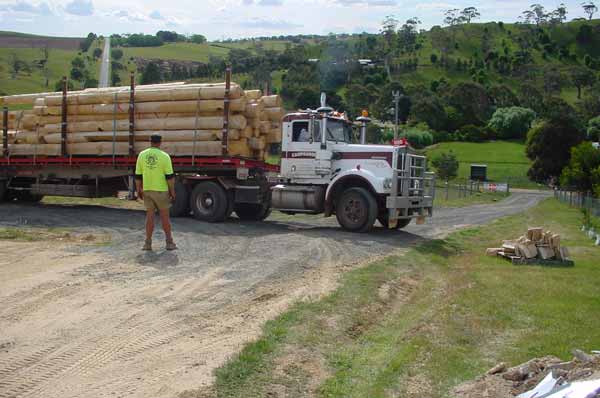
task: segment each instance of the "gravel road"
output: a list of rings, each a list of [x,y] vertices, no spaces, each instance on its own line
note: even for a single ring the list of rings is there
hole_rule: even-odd
[[[110,87],[109,79],[110,63],[110,38],[106,37],[104,40],[104,47],[102,57],[102,62],[100,72],[98,88],[103,88]]]
[[[264,223],[244,223],[234,219],[222,224],[207,224],[188,219],[174,221],[175,238],[181,250],[165,253],[160,234],[155,241],[156,252],[142,253],[144,213],[140,211],[91,206],[21,205],[7,204],[0,206],[0,226],[32,226],[66,228],[77,236],[111,235],[111,245],[74,242],[69,239],[38,242],[0,242],[0,397],[170,397],[212,383],[212,371],[260,333],[260,326],[298,300],[317,297],[332,290],[340,273],[363,262],[400,250],[421,239],[440,237],[458,228],[486,223],[503,216],[517,213],[537,203],[548,195],[534,192],[518,192],[497,204],[455,209],[437,209],[434,217],[423,226],[412,225],[403,231],[390,232],[378,227],[372,234],[360,235],[343,232],[332,218],[326,219],[315,216],[290,217],[276,212]]]

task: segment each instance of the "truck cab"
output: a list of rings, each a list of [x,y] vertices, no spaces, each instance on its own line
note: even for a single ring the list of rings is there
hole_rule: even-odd
[[[272,208],[292,214],[299,213],[335,215],[342,227],[350,231],[363,232],[369,231],[377,219],[385,228],[394,229],[406,227],[413,218],[423,219],[432,215],[434,193],[434,174],[426,171],[426,157],[416,154],[405,140],[396,145],[365,145],[367,118],[362,116],[360,127],[360,143],[355,143],[354,124],[343,114],[336,113],[330,108],[323,106],[318,109],[287,114],[283,120],[282,149],[280,183],[272,188]]]

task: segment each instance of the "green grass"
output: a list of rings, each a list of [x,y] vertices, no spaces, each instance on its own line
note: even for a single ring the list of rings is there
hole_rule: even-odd
[[[338,290],[318,301],[298,303],[279,317],[265,324],[261,338],[243,348],[242,352],[216,371],[215,389],[218,397],[307,396],[313,393],[322,397],[390,397],[397,396],[443,398],[455,386],[480,374],[502,360],[514,365],[539,356],[554,355],[567,359],[572,348],[597,349],[596,343],[600,340],[600,317],[595,316],[600,310],[600,265],[597,261],[600,251],[579,230],[581,219],[580,212],[550,199],[520,215],[503,218],[489,225],[454,233],[444,240],[428,241],[408,250],[404,255],[391,256],[343,274]],[[508,237],[517,237],[532,225],[545,227],[561,234],[576,263],[575,268],[549,268],[534,266],[514,266],[503,260],[485,256],[485,248],[495,246]]]
[[[202,62],[208,62],[210,56],[224,57],[229,53],[228,49],[207,44],[181,43],[168,43],[158,47],[122,47],[124,52],[123,61],[124,63],[132,57],[154,58]]]
[[[143,209],[142,203],[137,201],[123,200],[115,197],[95,198],[62,197],[60,196],[47,196],[43,198],[41,203],[49,205],[68,205],[77,206],[81,205],[115,207],[118,208],[139,209]]]
[[[442,152],[448,152],[451,150],[456,156],[459,162],[458,179],[468,179],[470,176],[470,164],[488,164],[488,179],[497,182],[509,182],[513,187],[526,188],[535,188],[539,185],[529,181],[527,173],[531,163],[525,154],[525,145],[519,142],[505,141],[496,141],[492,142],[479,143],[457,142],[446,142],[435,145],[425,150],[430,159]]]
[[[42,69],[31,67],[31,73],[22,72],[13,80],[9,68],[9,59],[14,54],[20,59],[32,65],[33,61],[43,59],[43,54],[40,49],[22,48],[0,48],[0,91],[9,95],[14,94],[54,91],[54,86],[64,75],[69,73],[71,60],[77,55],[77,51],[53,49],[49,50],[49,87],[45,87],[45,78]]]

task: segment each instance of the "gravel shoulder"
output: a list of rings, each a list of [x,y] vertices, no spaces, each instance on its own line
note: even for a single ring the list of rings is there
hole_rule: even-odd
[[[405,248],[422,239],[439,238],[459,228],[491,222],[497,218],[517,213],[547,197],[547,193],[521,191],[496,204],[452,209],[437,209],[432,219],[422,226],[412,225],[403,231],[391,232],[379,228],[369,235],[348,234],[339,228],[334,218],[327,219],[316,216],[288,216],[276,213],[263,223],[243,223],[235,219],[222,224],[203,224],[190,219],[175,219],[174,232],[180,251],[164,252],[161,232],[155,238],[156,252],[142,253],[144,213],[140,211],[90,206],[45,205],[27,206],[8,204],[0,206],[0,227],[24,226],[65,228],[84,234],[111,236],[111,245],[77,244],[54,240],[38,242],[0,241],[0,372],[0,397],[54,397],[101,396],[164,397],[212,383],[212,371],[259,334],[261,325],[284,310],[295,301],[319,297],[335,288],[338,276],[346,269]]]

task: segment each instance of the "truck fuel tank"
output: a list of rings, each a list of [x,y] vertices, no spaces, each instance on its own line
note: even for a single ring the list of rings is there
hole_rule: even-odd
[[[272,207],[281,211],[288,212],[317,214],[324,212],[325,196],[325,187],[309,185],[285,185],[281,184],[272,187]]]

